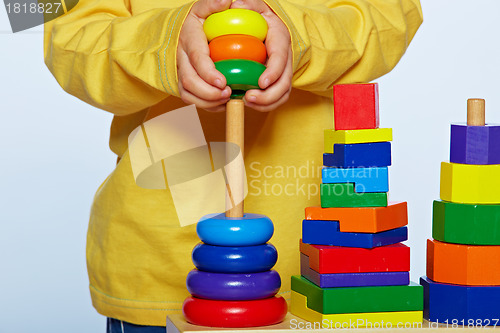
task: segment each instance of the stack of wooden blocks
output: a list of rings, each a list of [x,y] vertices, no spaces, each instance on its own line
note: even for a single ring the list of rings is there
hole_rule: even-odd
[[[427,276],[421,278],[420,282],[424,286],[425,306],[424,314],[426,319],[451,325],[462,325],[473,327],[499,324],[500,314],[500,217],[500,178],[500,125],[485,125],[484,116],[484,100],[472,99],[468,101],[468,124],[451,124],[451,137],[450,162],[443,162],[441,166],[441,186],[440,193],[441,201],[433,201],[433,240],[427,240]]]
[[[388,167],[391,163],[392,128],[379,128],[378,95],[378,84],[370,84],[340,85],[334,86],[334,129],[325,130],[325,152],[323,159],[321,194],[321,207],[307,207],[300,244],[301,258],[301,276],[292,276],[292,288],[291,313],[312,322],[320,322],[322,328],[399,327],[412,327],[413,323],[422,323],[423,287],[409,281],[410,259],[410,248],[400,242],[407,240],[407,202],[388,202]]]

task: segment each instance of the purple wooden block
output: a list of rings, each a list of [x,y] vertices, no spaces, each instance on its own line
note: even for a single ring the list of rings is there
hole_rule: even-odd
[[[450,162],[455,163],[480,165],[493,164],[500,164],[500,125],[473,126],[469,126],[465,124],[451,124],[450,156]]]
[[[301,253],[301,275],[309,280],[321,288],[344,287],[380,286],[403,285],[408,285],[410,281],[409,276],[409,272],[384,272],[362,273],[347,273],[325,274],[320,274],[309,267],[309,257]]]

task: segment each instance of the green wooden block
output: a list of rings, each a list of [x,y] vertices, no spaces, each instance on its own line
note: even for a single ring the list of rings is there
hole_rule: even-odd
[[[338,207],[386,207],[388,204],[387,192],[375,193],[356,193],[354,189],[354,183],[334,183],[332,184],[321,184],[321,208]]]
[[[433,231],[432,235],[434,239],[444,242],[471,245],[500,245],[500,205],[486,204],[488,205],[454,203],[437,200],[433,204]]]
[[[413,282],[409,285],[401,286],[352,287],[344,288],[320,288],[300,275],[294,275],[291,280],[291,289],[307,297],[307,307],[323,314],[359,313],[405,311],[423,311],[423,287]]]

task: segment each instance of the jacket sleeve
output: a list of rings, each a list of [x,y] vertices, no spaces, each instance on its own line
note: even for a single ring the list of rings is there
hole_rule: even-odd
[[[163,8],[142,8],[149,2],[141,0],[134,3],[130,0],[80,0],[77,6],[67,14],[45,24],[44,45],[45,63],[63,89],[69,93],[94,106],[111,112],[117,115],[124,115],[133,113],[155,104],[170,95],[178,95],[176,61],[176,52],[179,33],[185,18],[189,12],[193,2],[183,5],[175,0],[159,0],[157,6]]]
[[[283,21],[288,27],[292,41],[294,74],[292,87],[313,92],[317,94],[330,96],[330,90],[334,84],[343,83],[368,82],[387,73],[394,68],[406,50],[422,21],[422,11],[418,0],[264,0],[268,5]]]

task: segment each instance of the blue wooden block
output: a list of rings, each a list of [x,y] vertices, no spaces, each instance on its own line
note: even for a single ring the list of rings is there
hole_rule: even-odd
[[[377,142],[375,143],[345,144],[334,144],[334,154],[323,154],[323,166],[346,168],[353,167],[357,168],[362,167],[386,167],[391,165],[391,142]]]
[[[366,233],[344,232],[340,232],[340,225],[338,221],[303,220],[302,229],[302,239],[303,243],[319,245],[344,246],[346,247],[371,248],[399,243],[408,240],[407,228],[406,226],[377,233]]]
[[[356,168],[343,168],[323,167],[322,172],[322,183],[355,183],[355,193],[376,192],[389,192],[389,186],[388,167]]]
[[[424,318],[434,322],[447,323],[451,326],[454,320],[459,325],[467,325],[473,322],[475,326],[499,325],[500,315],[500,286],[470,286],[439,283],[435,282],[424,276],[420,278],[420,283],[424,288]]]

